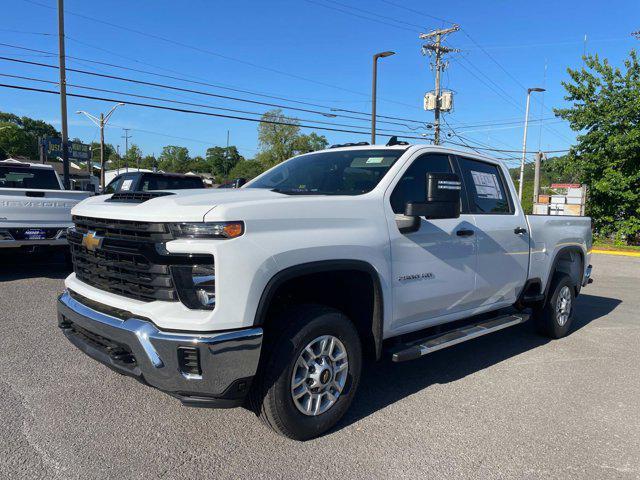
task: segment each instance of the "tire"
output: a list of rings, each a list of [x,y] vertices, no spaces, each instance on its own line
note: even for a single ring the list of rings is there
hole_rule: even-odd
[[[261,368],[252,385],[251,402],[254,410],[265,424],[279,434],[297,440],[307,440],[321,435],[333,427],[342,417],[349,408],[359,384],[362,362],[362,351],[360,339],[352,322],[341,311],[318,305],[302,305],[289,309],[280,316],[273,327],[280,326],[280,331],[269,339],[268,331]],[[321,355],[314,359],[306,347],[318,354],[323,346],[330,355]],[[299,396],[297,401],[293,398],[294,393]],[[310,406],[305,414],[305,406]],[[332,397],[337,398],[332,404]]]
[[[550,338],[558,339],[563,337],[569,332],[573,318],[573,313],[575,302],[575,286],[570,276],[563,273],[556,273],[552,279],[548,294],[543,305],[533,308],[533,316],[537,329],[541,334]]]

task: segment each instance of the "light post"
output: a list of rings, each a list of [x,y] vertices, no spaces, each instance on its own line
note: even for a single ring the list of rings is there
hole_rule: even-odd
[[[102,112],[98,118],[84,111],[78,111],[75,113],[84,115],[91,120],[94,124],[100,128],[100,163],[101,167],[100,184],[103,192],[105,187],[105,169],[104,146],[104,128],[111,116],[113,114],[117,107],[126,105],[123,103],[118,103],[113,106],[109,112],[105,116]]]
[[[527,95],[525,115],[524,131],[523,138],[522,157],[520,169],[519,184],[518,192],[520,201],[522,200],[524,173],[526,154],[527,131],[528,125],[528,120],[530,101],[530,96],[532,92],[543,92],[546,90],[542,88],[534,87],[536,88],[527,88]]]
[[[383,58],[394,55],[396,53],[392,51],[387,51],[383,52],[377,53],[373,56],[373,67],[372,90],[372,101],[371,134],[371,145],[374,145],[376,141],[376,107],[377,85],[377,62],[379,58]]]

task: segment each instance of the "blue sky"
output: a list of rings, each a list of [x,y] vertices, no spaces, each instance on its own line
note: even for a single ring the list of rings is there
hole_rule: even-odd
[[[379,61],[378,114],[431,122],[433,113],[422,110],[422,96],[433,87],[433,75],[428,66],[428,58],[421,55],[418,34],[456,21],[462,29],[448,37],[447,44],[463,51],[450,56],[450,65],[443,77],[444,86],[455,92],[455,111],[445,116],[449,126],[444,134],[455,132],[471,142],[479,142],[503,149],[521,149],[525,96],[524,87],[545,86],[548,92],[532,101],[528,149],[565,149],[575,136],[566,124],[554,118],[550,109],[564,104],[561,82],[567,79],[566,67],[579,67],[587,35],[586,51],[600,54],[619,66],[630,50],[640,45],[629,33],[640,28],[640,1],[600,2],[593,1],[487,2],[466,1],[428,2],[413,0],[358,0],[192,1],[188,2],[107,0],[100,2],[66,1],[67,55],[84,60],[70,59],[66,66],[220,94],[329,112],[333,108],[366,112],[370,110],[371,56],[378,51],[393,50],[397,55]],[[147,153],[159,154],[165,144],[187,145],[192,155],[202,155],[209,145],[225,145],[227,132],[246,158],[257,152],[257,123],[156,110],[128,105],[115,112],[105,140],[124,149],[123,127],[131,129],[132,140]],[[3,9],[0,43],[57,53],[56,0],[16,0]],[[68,72],[68,83],[259,113],[270,107],[106,79]],[[0,110],[47,120],[60,128],[58,96],[0,88]],[[88,141],[98,139],[98,129],[74,111],[83,109],[95,114],[110,109],[110,103],[69,97],[69,135]],[[110,66],[87,63],[86,59],[320,105],[316,107],[157,77]],[[0,61],[0,73],[56,81],[57,70]],[[368,120],[330,118],[312,113],[285,111],[288,115],[310,120],[354,125],[356,130],[368,131]],[[0,44],[0,55],[24,60],[55,64],[56,58]],[[367,135],[319,131],[333,143],[368,140]],[[0,83],[55,89],[55,85],[2,77]],[[409,131],[406,126],[378,124],[378,128],[401,132]],[[92,92],[98,96],[127,99],[124,95]],[[223,113],[210,108],[187,107],[196,110]],[[93,94],[70,86],[69,92]],[[258,118],[256,114],[230,114]],[[386,142],[387,133],[378,137]]]

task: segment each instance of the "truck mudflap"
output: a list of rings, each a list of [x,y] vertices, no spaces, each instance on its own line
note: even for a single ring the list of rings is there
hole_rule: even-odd
[[[66,290],[58,299],[58,325],[69,341],[84,353],[119,373],[133,377],[142,382],[180,399],[184,405],[225,408],[239,406],[243,403],[257,369],[260,356],[263,332],[261,328],[256,328],[214,333],[178,333],[162,331],[147,319],[123,317],[120,310],[118,317],[97,310],[82,303],[82,299],[75,298]]]

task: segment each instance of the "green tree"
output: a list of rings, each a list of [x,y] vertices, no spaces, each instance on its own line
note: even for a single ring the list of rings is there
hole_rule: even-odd
[[[240,160],[233,168],[228,174],[228,178],[231,179],[240,178],[251,179],[257,176],[266,170],[265,166],[258,161],[254,160]]]
[[[26,157],[30,159],[35,159],[38,157],[37,138],[30,134],[14,123],[4,122],[0,124],[0,159],[5,159],[11,157]]]
[[[164,147],[158,161],[160,169],[167,172],[174,172],[183,173],[189,171],[190,158],[188,149],[185,147],[170,145]]]
[[[26,116],[20,117],[14,114],[4,112],[0,112],[0,123],[11,123],[23,129],[26,133],[35,137],[42,137],[47,136],[56,138],[60,138],[60,133],[51,125],[41,120],[36,120]]]
[[[284,115],[280,109],[274,109],[262,115],[258,128],[258,138],[261,151],[256,158],[266,167],[270,167],[298,154],[325,148],[328,144],[325,137],[312,133],[308,135],[300,134],[300,129],[298,121]]]
[[[104,153],[105,161],[110,161],[114,163],[108,165],[108,169],[116,168],[120,166],[119,163],[120,158],[121,157],[117,156],[116,150],[112,144],[105,143],[104,148]],[[92,161],[96,169],[99,165],[100,159],[100,142],[91,142],[90,146],[92,154]]]
[[[568,156],[575,166],[579,180],[589,186],[589,199],[586,212],[593,217],[597,233],[608,236],[615,236],[618,240],[627,242],[639,240],[640,234],[640,65],[636,52],[632,50],[622,69],[613,67],[607,60],[602,60],[597,56],[585,56],[584,67],[578,70],[568,69],[571,81],[562,82],[567,92],[565,99],[572,103],[571,107],[555,110],[557,116],[569,121],[571,128],[580,133],[577,138],[577,145],[572,147]]]
[[[123,157],[121,161],[123,164],[123,166],[127,166],[130,168],[135,168],[139,165],[143,155],[142,151],[139,146],[135,144],[131,144],[128,150]],[[139,167],[142,168],[142,166]]]
[[[216,146],[207,149],[206,154],[206,160],[210,168],[208,171],[214,175],[220,180],[224,180],[229,178],[229,173],[243,158],[240,154],[235,146],[225,147]]]
[[[205,172],[210,173],[211,169],[209,164],[205,158],[201,156],[195,156],[190,162],[188,171],[195,172],[203,173]]]
[[[328,144],[327,138],[322,135],[319,135],[313,132],[309,134],[300,135],[297,140],[296,147],[298,153],[303,153],[316,151],[321,150],[327,148]]]
[[[157,160],[155,156],[153,155],[146,155],[141,159],[140,164],[140,168],[151,170],[153,170],[154,166],[157,166]]]

